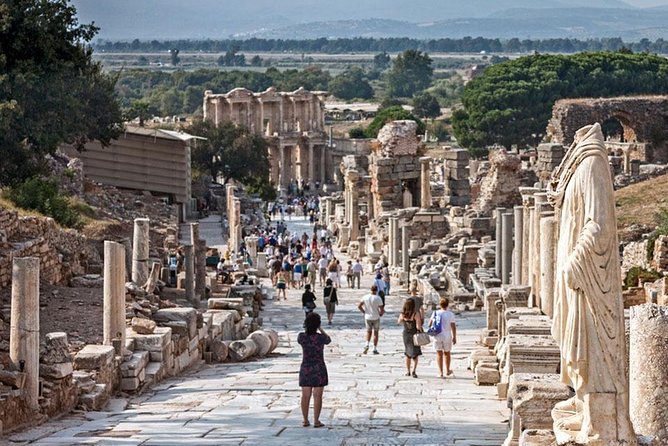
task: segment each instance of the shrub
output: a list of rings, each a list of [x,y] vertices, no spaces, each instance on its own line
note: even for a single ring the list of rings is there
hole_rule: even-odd
[[[352,139],[363,139],[367,138],[366,132],[364,128],[360,127],[356,127],[349,130],[349,137]]]
[[[71,207],[67,197],[61,193],[57,183],[54,180],[37,177],[32,177],[11,187],[5,193],[7,198],[20,208],[37,211],[52,218],[61,225],[67,227],[81,227],[81,221],[79,213]]]
[[[626,289],[638,286],[641,280],[644,282],[655,281],[659,279],[664,276],[662,274],[656,271],[650,270],[645,269],[639,266],[633,266],[628,272],[624,280],[623,288]]]

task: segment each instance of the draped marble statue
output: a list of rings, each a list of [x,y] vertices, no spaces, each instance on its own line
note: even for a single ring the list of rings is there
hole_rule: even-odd
[[[549,193],[550,200],[555,207],[559,224],[552,333],[560,346],[561,354],[561,381],[575,389],[576,395],[572,399],[557,405],[553,411],[554,429],[558,444],[635,445],[637,441],[629,418],[626,344],[613,185],[601,128],[599,123],[580,129],[560,166],[553,175]]]

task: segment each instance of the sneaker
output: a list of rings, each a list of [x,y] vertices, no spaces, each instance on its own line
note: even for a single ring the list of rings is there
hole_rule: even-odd
[[[373,354],[378,355],[376,354],[380,354],[379,353],[377,349],[374,349],[373,352]]]
[[[367,354],[369,349],[369,348],[370,347],[366,346],[363,351],[363,354]]]

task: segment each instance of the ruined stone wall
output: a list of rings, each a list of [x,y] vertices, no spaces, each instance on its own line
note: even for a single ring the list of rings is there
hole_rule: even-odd
[[[557,101],[554,106],[552,117],[548,124],[547,131],[547,138],[550,142],[570,146],[573,142],[575,133],[578,129],[596,122],[602,123],[611,118],[617,119],[623,125],[625,142],[651,143],[646,146],[646,161],[655,162],[668,162],[668,106],[668,96],[639,96],[631,97],[568,99]]]
[[[521,166],[521,161],[518,155],[511,154],[502,149],[489,152],[490,168],[486,176],[483,178],[477,203],[476,208],[483,212],[489,212],[498,207],[504,207],[508,208],[521,204],[521,197],[519,191],[521,184],[520,170]]]
[[[0,244],[0,288],[5,288],[11,283],[12,263],[14,257],[38,257],[40,261],[40,278],[44,283],[57,284],[65,282],[75,275],[84,273],[86,264],[86,239],[76,231],[60,228],[53,219],[41,217],[19,217],[16,211],[5,209],[0,209],[0,233],[7,234]]]

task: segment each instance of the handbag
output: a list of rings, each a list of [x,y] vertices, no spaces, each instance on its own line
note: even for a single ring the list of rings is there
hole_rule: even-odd
[[[326,296],[324,298],[324,303],[325,305],[329,305],[331,302],[331,296],[333,292],[334,288],[333,287],[330,289],[330,293]]]
[[[311,301],[307,301],[305,305],[305,309],[306,308],[309,310],[313,310],[317,307],[316,306],[315,302]]]
[[[428,334],[423,332],[417,332],[413,337],[413,342],[415,346],[423,346],[428,344],[432,341],[431,340]]]

